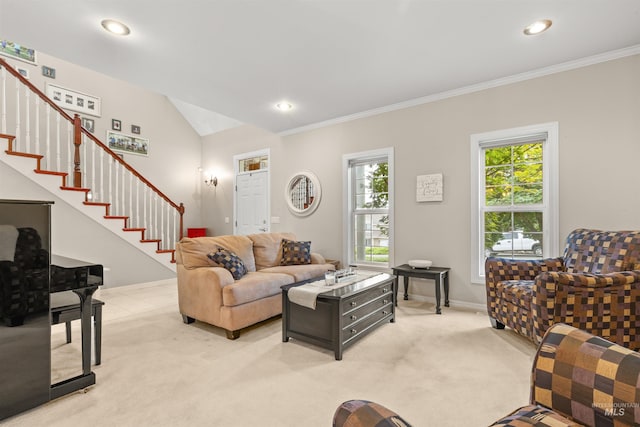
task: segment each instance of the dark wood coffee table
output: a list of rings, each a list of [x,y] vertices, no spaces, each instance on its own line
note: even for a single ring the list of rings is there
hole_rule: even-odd
[[[282,304],[283,308],[282,321],[283,342],[288,342],[290,338],[298,339],[334,351],[336,360],[342,360],[342,351],[386,322],[395,322],[395,307],[394,276],[384,273],[318,295],[315,310],[289,301],[288,294],[289,289],[317,280],[318,278],[282,286]]]

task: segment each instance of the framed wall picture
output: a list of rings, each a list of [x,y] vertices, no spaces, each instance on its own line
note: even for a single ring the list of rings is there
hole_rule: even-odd
[[[141,132],[140,126],[136,125],[131,125],[131,133],[139,135]]]
[[[112,119],[112,129],[116,131],[121,131],[122,129],[121,121],[116,119]]]
[[[0,40],[0,55],[6,56],[12,58],[28,63],[35,65],[37,64],[36,57],[36,52],[34,49],[27,47],[15,42],[7,40]]]
[[[75,111],[89,115],[99,117],[101,116],[101,99],[97,97],[72,90],[48,83],[46,89],[46,94],[55,104],[64,109]]]
[[[95,123],[93,119],[83,117],[82,120],[82,127],[86,129],[88,131],[92,133],[94,133],[95,129]]]
[[[443,201],[443,173],[436,173],[438,174],[421,175],[417,176],[416,197],[417,202]]]
[[[149,150],[149,140],[144,138],[128,135],[113,131],[107,131],[107,143],[109,148],[116,153],[136,154],[137,155],[148,156]]]

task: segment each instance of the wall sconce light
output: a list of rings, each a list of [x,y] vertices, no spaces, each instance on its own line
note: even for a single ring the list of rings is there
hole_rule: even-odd
[[[204,183],[208,186],[212,186],[217,187],[218,181],[217,177],[211,175],[210,174],[209,179],[205,179]]]

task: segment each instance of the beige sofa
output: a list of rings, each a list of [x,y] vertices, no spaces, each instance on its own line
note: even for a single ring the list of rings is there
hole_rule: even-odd
[[[295,235],[291,233],[264,233],[245,236],[241,235],[229,235],[213,237],[183,238],[176,246],[179,309],[185,323],[191,323],[196,319],[225,329],[228,339],[237,339],[241,329],[282,313],[281,286],[323,275],[326,271],[335,269],[332,264],[327,264],[322,256],[315,253],[311,253],[311,264],[297,265],[280,265],[282,257],[282,239],[296,240]],[[208,258],[208,254],[216,251],[219,246],[233,252],[243,261],[248,273],[236,281],[230,272]]]

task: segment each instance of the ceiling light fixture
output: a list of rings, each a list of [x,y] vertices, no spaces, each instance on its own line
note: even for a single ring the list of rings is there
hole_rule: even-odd
[[[525,35],[536,35],[541,33],[545,31],[552,25],[552,21],[547,19],[543,20],[539,20],[527,26],[523,31]]]
[[[106,19],[101,22],[102,27],[107,31],[113,34],[125,36],[130,34],[130,30],[128,26],[118,21],[113,20],[109,19]]]
[[[276,104],[275,107],[279,110],[284,112],[289,111],[292,109],[293,109],[293,105],[287,102],[283,101]]]

